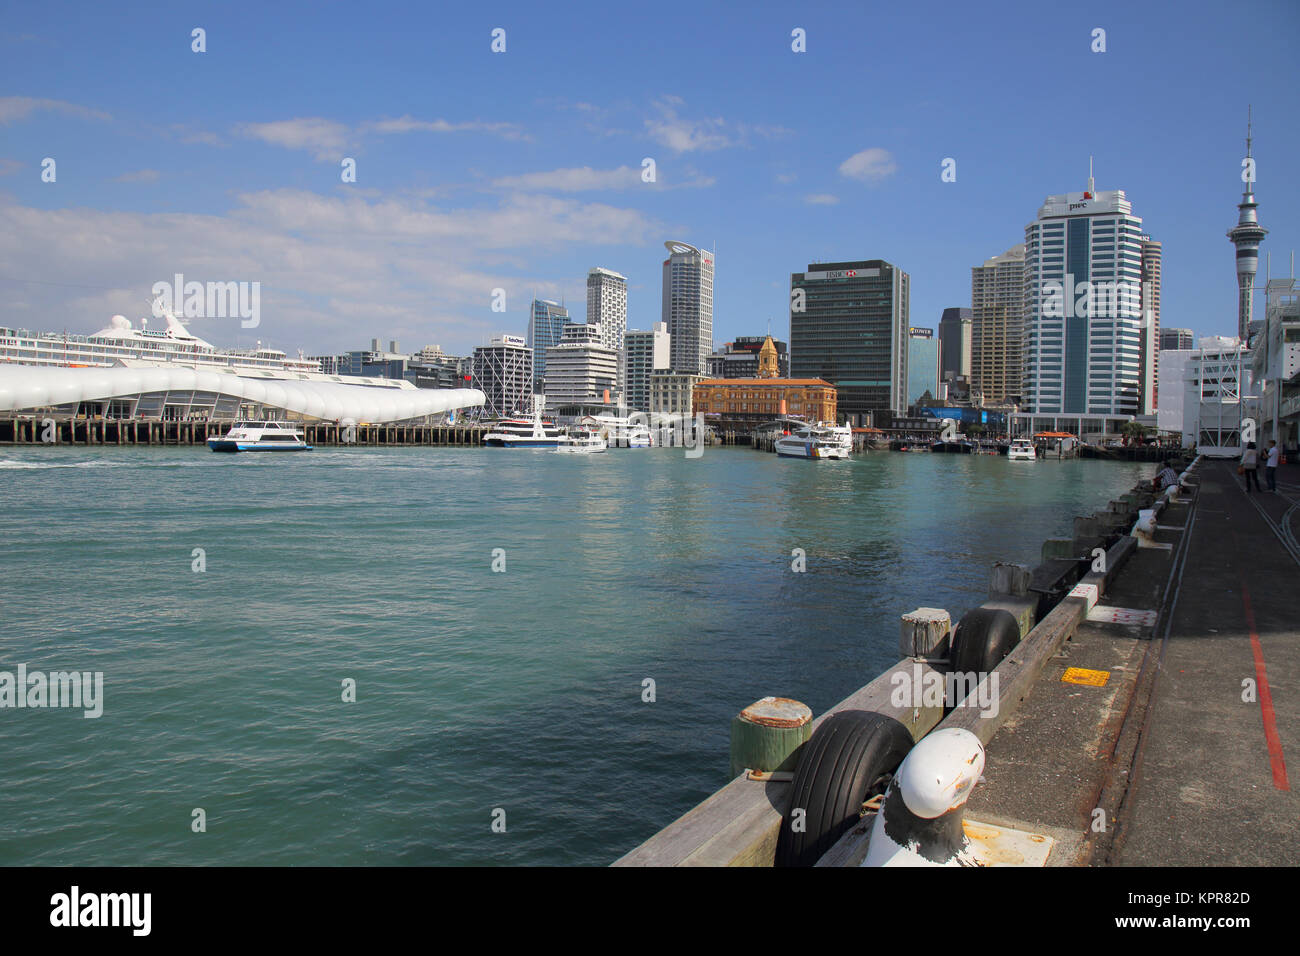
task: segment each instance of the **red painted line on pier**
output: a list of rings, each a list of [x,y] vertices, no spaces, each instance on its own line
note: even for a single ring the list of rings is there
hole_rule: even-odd
[[[1270,758],[1274,787],[1280,790],[1289,791],[1289,784],[1281,742],[1277,732],[1275,715],[1261,646],[1248,590],[1243,578],[1242,583],[1242,596],[1247,624],[1251,640],[1265,736]]]

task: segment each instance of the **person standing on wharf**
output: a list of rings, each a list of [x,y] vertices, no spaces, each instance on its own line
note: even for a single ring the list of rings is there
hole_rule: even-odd
[[[1267,451],[1266,470],[1267,486],[1269,491],[1276,492],[1276,473],[1279,462],[1280,450],[1275,440],[1271,440]]]

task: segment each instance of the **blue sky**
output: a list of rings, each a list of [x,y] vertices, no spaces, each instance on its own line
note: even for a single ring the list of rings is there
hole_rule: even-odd
[[[814,261],[883,257],[912,274],[912,325],[935,326],[943,307],[969,304],[971,267],[1017,243],[1046,195],[1084,189],[1089,155],[1095,156],[1097,189],[1124,188],[1148,231],[1164,243],[1163,324],[1223,335],[1235,330],[1234,253],[1224,234],[1236,221],[1247,102],[1254,106],[1259,209],[1277,276],[1300,241],[1300,128],[1294,121],[1300,6],[1290,1],[1191,3],[995,4],[364,4],[316,3],[58,4],[10,6],[0,27],[0,325],[94,332],[116,311],[138,320],[153,284],[180,271],[188,280],[261,282],[261,326],[251,331],[233,319],[195,319],[191,328],[223,347],[260,341],[313,354],[365,346],[372,337],[465,353],[496,331],[524,332],[531,295],[566,300],[581,320],[586,270],[598,264],[629,276],[629,328],[658,321],[664,239],[716,247],[715,339],[788,330],[788,275]],[[342,158],[356,159],[357,183],[340,182]],[[943,158],[957,160],[957,182],[940,182]],[[505,288],[507,313],[491,312],[492,289]],[[640,181],[643,158],[656,160],[657,182]],[[791,51],[792,29],[806,30],[807,53]],[[206,30],[206,53],[191,51],[192,28]],[[506,30],[506,52],[491,52],[491,30]],[[1106,53],[1090,51],[1095,27],[1106,29]],[[43,158],[55,158],[57,181],[41,182]]]

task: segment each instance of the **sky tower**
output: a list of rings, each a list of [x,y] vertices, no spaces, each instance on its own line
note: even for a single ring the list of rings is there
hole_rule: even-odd
[[[1252,128],[1250,110],[1248,106],[1247,162],[1243,163],[1243,177],[1246,187],[1239,205],[1239,223],[1226,234],[1236,248],[1236,266],[1239,286],[1238,321],[1238,334],[1244,345],[1249,346],[1249,324],[1252,314],[1254,280],[1258,266],[1258,248],[1268,231],[1257,222],[1257,205],[1253,192],[1255,170],[1252,155]]]

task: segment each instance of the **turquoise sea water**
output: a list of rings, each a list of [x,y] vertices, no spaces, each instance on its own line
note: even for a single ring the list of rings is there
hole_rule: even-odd
[[[820,712],[895,662],[899,615],[922,604],[960,613],[984,600],[993,561],[1037,562],[1040,545],[1155,470],[1153,466],[1088,461],[1012,463],[998,457],[873,453],[843,463],[786,460],[745,448],[712,448],[690,461],[678,449],[618,450],[593,457],[498,449],[325,449],[297,455],[213,455],[202,449],[0,449],[0,669],[103,671],[103,717],[85,720],[80,710],[0,709],[0,864],[608,864],[726,782],[728,721],[741,707],[766,694],[794,696]],[[207,832],[191,831],[194,808],[206,811]],[[806,573],[791,571],[794,548],[806,551]],[[356,703],[342,701],[343,680],[356,680]],[[643,679],[655,681],[656,701],[642,702]],[[505,833],[492,832],[495,809],[504,810]],[[191,570],[201,547],[207,569]]]

